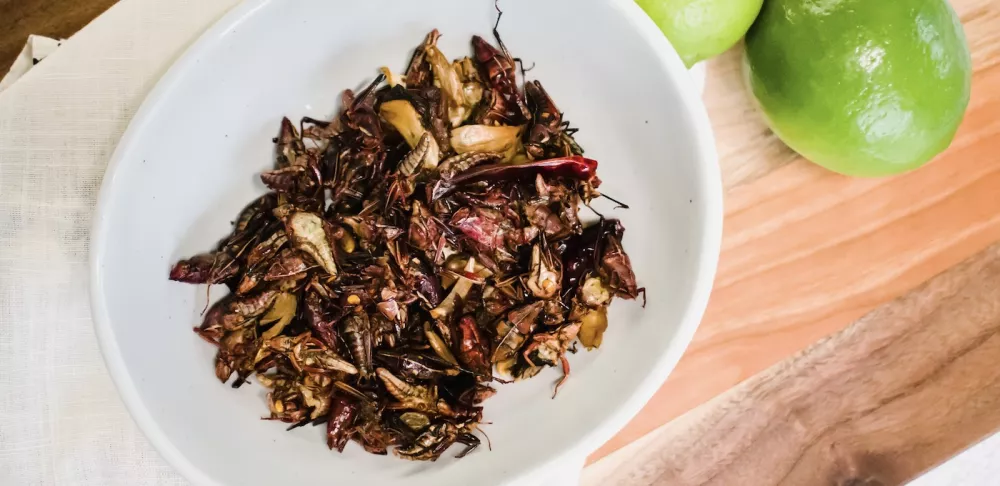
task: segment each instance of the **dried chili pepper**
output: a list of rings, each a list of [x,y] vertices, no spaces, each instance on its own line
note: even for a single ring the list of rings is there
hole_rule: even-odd
[[[357,410],[357,406],[343,397],[334,395],[331,416],[327,424],[327,443],[330,450],[335,448],[342,453],[350,437],[351,427],[355,418]]]
[[[176,281],[197,284],[212,284],[221,283],[238,274],[240,268],[229,254],[222,252],[211,254],[202,254],[179,262],[171,269],[169,279]]]
[[[482,181],[493,182],[517,180],[523,181],[528,180],[533,181],[536,175],[540,174],[558,177],[564,177],[581,181],[591,182],[595,188],[599,183],[596,177],[597,161],[579,156],[569,156],[514,165],[508,164],[494,164],[478,166],[458,174],[447,180],[440,181],[433,189],[432,198],[438,199],[447,195],[463,185]]]
[[[471,370],[482,375],[488,375],[491,367],[486,354],[485,342],[481,338],[474,316],[466,315],[459,320],[458,329],[459,333],[456,343],[456,353],[460,361]]]

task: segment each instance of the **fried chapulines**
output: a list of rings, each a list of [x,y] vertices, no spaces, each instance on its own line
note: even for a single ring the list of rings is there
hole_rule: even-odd
[[[290,427],[326,424],[328,447],[341,451],[352,440],[369,452],[419,460],[434,460],[456,442],[466,446],[459,457],[476,447],[483,402],[495,393],[495,383],[531,378],[546,366],[559,366],[564,373],[554,390],[570,375],[567,353],[577,340],[588,349],[599,347],[607,324],[607,308],[614,296],[634,300],[641,292],[622,244],[623,227],[618,220],[604,219],[585,227],[577,212],[599,194],[596,161],[584,157],[567,122],[538,80],[517,84],[514,58],[478,36],[471,39],[474,55],[450,63],[437,46],[437,30],[425,37],[402,76],[387,69],[361,92],[344,91],[341,114],[332,121],[303,118],[298,126],[283,118],[276,139],[276,166],[260,175],[270,192],[246,206],[216,250],[178,262],[169,273],[172,280],[196,284],[224,284],[231,292],[208,309],[197,334],[218,347],[214,373],[237,388],[253,376],[267,389],[268,419],[290,423]]]

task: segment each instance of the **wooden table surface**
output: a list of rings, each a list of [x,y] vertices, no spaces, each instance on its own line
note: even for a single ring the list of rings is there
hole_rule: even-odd
[[[44,35],[55,38],[64,38],[69,37],[118,0],[0,0],[0,78],[7,69],[23,46],[28,36],[32,34]]]
[[[1000,0],[951,0],[963,21],[972,51],[975,70],[971,105],[958,136],[946,153],[920,171],[885,179],[852,179],[831,173],[798,158],[765,128],[740,81],[738,48],[710,62],[705,98],[716,133],[727,195],[723,250],[715,287],[703,325],[674,373],[640,415],[592,457],[584,473],[584,484],[899,484],[938,464],[1000,427],[1000,244],[1000,197]],[[0,0],[0,69],[9,64],[29,33],[68,37],[115,0]]]

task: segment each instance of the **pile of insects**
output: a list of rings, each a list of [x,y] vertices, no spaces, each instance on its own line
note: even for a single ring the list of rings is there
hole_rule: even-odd
[[[621,243],[623,228],[618,220],[606,219],[584,226],[577,211],[600,195],[596,161],[584,157],[570,127],[538,80],[517,84],[514,60],[498,37],[499,49],[478,36],[472,38],[473,55],[450,63],[436,45],[440,34],[435,30],[419,45],[403,76],[382,67],[380,75],[361,92],[344,91],[342,112],[332,122],[303,117],[298,127],[283,118],[276,139],[276,167],[260,175],[270,192],[246,206],[216,250],[178,262],[169,273],[172,280],[196,284],[225,284],[231,292],[207,310],[197,334],[218,347],[214,370],[220,380],[238,388],[252,376],[267,389],[268,418],[298,426],[326,424],[328,446],[341,452],[350,440],[373,454],[394,454],[411,460],[435,460],[455,442],[465,445],[460,458],[477,446],[483,402],[496,393],[492,384],[530,378],[549,365],[563,369],[556,391],[571,371],[565,354],[576,351],[576,340],[589,349],[599,347],[607,324],[607,307],[614,297],[635,299],[641,292]]]

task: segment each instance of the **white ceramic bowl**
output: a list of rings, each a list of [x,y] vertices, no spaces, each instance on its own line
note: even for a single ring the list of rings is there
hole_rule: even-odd
[[[460,461],[452,458],[455,448],[435,463],[416,463],[369,455],[352,443],[342,455],[326,449],[321,427],[303,427],[287,433],[283,424],[258,419],[266,413],[262,387],[255,383],[235,390],[218,382],[213,373],[214,348],[191,332],[206,302],[205,288],[167,281],[172,262],[209,248],[230,230],[230,222],[247,202],[265,191],[257,175],[272,164],[272,140],[282,116],[329,118],[337,112],[340,91],[365,84],[382,64],[402,72],[413,49],[431,28],[441,29],[443,51],[452,58],[470,54],[469,39],[474,33],[489,37],[496,16],[492,0],[432,0],[414,1],[246,0],[200,38],[168,72],[144,102],[113,155],[101,192],[92,239],[92,300],[97,333],[111,373],[131,414],[163,456],[188,478],[199,484],[354,484],[463,485],[537,481],[559,464],[579,460],[608,439],[640,409],[671,371],[695,331],[707,302],[719,251],[722,213],[720,179],[710,126],[694,85],[677,55],[648,18],[629,0],[504,0],[500,29],[511,52],[536,66],[528,76],[541,81],[580,132],[577,140],[600,164],[601,190],[629,203],[632,209],[609,211],[625,223],[625,246],[650,299],[645,309],[635,302],[615,302],[602,349],[571,356],[572,376],[553,401],[550,389],[560,373],[552,369],[527,382],[504,386],[485,406],[492,451],[484,447]]]

